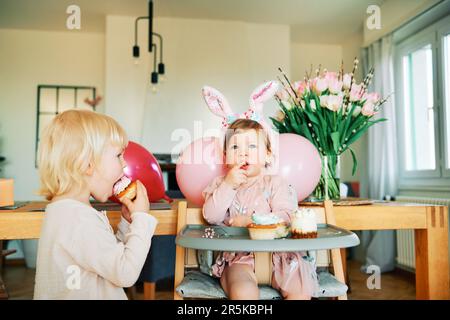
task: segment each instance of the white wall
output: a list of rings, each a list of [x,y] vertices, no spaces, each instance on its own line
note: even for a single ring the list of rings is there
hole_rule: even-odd
[[[292,77],[295,81],[304,79],[305,71],[310,72],[312,63],[313,73],[319,66],[321,63],[322,69],[325,68],[331,71],[338,71],[340,67],[343,55],[342,45],[315,44],[307,43],[294,43],[291,44],[291,71]]]
[[[134,17],[108,16],[106,26],[106,112],[119,120],[128,132],[132,140],[140,141],[154,153],[169,152],[179,143],[171,140],[171,133],[178,128],[186,128],[193,134],[194,130],[194,121],[202,121],[203,130],[220,126],[220,119],[209,112],[201,96],[202,85],[210,85],[222,91],[237,112],[246,111],[249,95],[257,85],[278,75],[277,67],[280,66],[286,70],[290,70],[290,32],[288,26],[255,24],[233,21],[217,21],[170,18],[157,18],[154,23],[154,30],[164,36],[164,59],[168,81],[158,86],[158,94],[150,93],[150,73],[154,63],[147,51],[147,40],[146,23],[141,23],[139,31],[139,44],[141,48],[141,56],[139,65],[134,64],[131,52],[134,36]],[[277,108],[273,101],[265,110],[266,115],[273,114]]]
[[[1,45],[0,56],[0,154],[7,158],[7,162],[4,168],[3,176],[15,179],[15,200],[32,200],[41,198],[34,195],[39,186],[37,171],[34,166],[35,160],[35,141],[37,98],[37,85],[42,84],[85,85],[98,87],[98,94],[103,95],[104,83],[104,35],[72,32],[54,32],[0,29],[0,41]]]

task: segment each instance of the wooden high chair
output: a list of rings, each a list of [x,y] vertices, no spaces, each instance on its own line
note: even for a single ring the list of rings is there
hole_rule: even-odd
[[[199,267],[196,250],[181,247],[177,245],[176,250],[175,275],[174,288],[174,300],[184,299],[177,291],[177,289],[183,281],[186,269],[194,269]],[[321,253],[326,253],[325,258],[326,262],[329,266],[328,256],[328,252],[331,252],[331,261],[334,272],[334,277],[326,271],[323,278],[326,283],[334,282],[334,285],[341,285],[340,290],[335,291],[341,293],[336,297],[340,300],[347,300],[347,287],[345,283],[343,259],[340,248],[323,251]],[[208,225],[202,215],[202,208],[189,208],[186,201],[180,201],[178,207],[177,234],[188,224],[199,225]],[[271,252],[255,252],[255,272],[258,280],[258,284],[266,284],[270,283],[272,265]],[[313,207],[317,215],[317,223],[325,223],[335,225],[335,218],[333,212],[333,208],[332,201],[325,201],[323,207]],[[207,275],[202,274],[198,272],[199,277],[195,280],[199,282],[204,282],[211,288],[212,286],[217,293],[221,289],[219,282]],[[321,282],[321,277],[319,273],[319,285]],[[204,297],[200,294],[199,298]],[[217,298],[226,298],[224,297],[214,297]],[[322,285],[321,288],[320,292],[322,292]]]

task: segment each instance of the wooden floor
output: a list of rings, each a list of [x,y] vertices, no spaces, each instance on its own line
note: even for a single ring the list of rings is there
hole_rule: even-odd
[[[354,261],[348,261],[348,269],[351,287],[351,291],[348,296],[351,300],[362,300],[380,299],[391,300],[411,300],[415,299],[415,282],[413,274],[397,270],[393,272],[385,273],[381,275],[381,289],[369,290],[366,285],[368,276],[360,271],[361,263]],[[11,299],[32,299],[33,293],[35,269],[28,269],[22,265],[7,265],[3,271],[3,279]],[[173,279],[168,279],[157,283],[156,299],[172,299],[173,291]],[[132,289],[126,290],[130,298],[138,300],[143,299],[142,285],[138,285]]]

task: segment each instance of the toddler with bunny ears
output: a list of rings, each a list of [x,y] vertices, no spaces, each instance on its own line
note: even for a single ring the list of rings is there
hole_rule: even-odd
[[[212,112],[223,118],[223,125],[227,130],[224,143],[224,157],[229,170],[226,175],[217,178],[202,192],[205,199],[203,210],[203,217],[211,224],[246,227],[251,221],[251,216],[255,211],[259,214],[273,214],[287,222],[291,221],[289,215],[297,209],[297,198],[295,193],[281,177],[267,174],[272,157],[270,131],[262,119],[262,103],[272,97],[277,89],[277,82],[268,82],[257,88],[250,98],[250,109],[243,114],[234,114],[226,100],[220,92],[210,87],[203,88],[203,95],[207,104]],[[302,253],[298,252],[273,253],[273,262],[272,286],[281,292],[285,299],[310,299],[319,286],[314,264]],[[220,282],[229,299],[259,299],[259,292],[254,267],[254,256],[252,252],[221,252],[213,266],[213,275],[220,278]]]

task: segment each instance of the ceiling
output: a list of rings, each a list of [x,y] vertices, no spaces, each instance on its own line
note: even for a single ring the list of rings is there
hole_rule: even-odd
[[[155,17],[176,17],[198,19],[205,19],[234,20],[258,23],[277,24],[286,24],[291,26],[291,39],[296,42],[338,43],[355,33],[361,31],[366,17],[366,9],[370,4],[379,4],[392,0],[248,0],[154,0]],[[77,4],[81,9],[81,32],[104,32],[106,15],[142,16],[147,14],[147,0],[0,0],[0,28],[51,30],[66,31],[65,24],[67,16],[66,9],[70,4]]]

